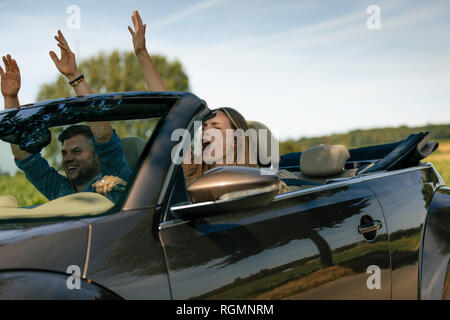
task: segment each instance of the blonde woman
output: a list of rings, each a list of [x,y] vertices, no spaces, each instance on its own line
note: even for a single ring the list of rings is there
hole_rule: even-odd
[[[237,130],[241,129],[243,133],[248,130],[248,125],[246,120],[239,112],[232,108],[224,107],[213,110],[211,116],[203,122],[202,129],[202,163],[198,164],[194,163],[193,154],[188,164],[182,164],[187,185],[190,185],[195,179],[199,177],[205,172],[215,167],[226,165],[231,165],[253,167],[259,167],[256,163],[250,163],[249,150],[249,137],[244,137],[244,150],[238,150],[238,138],[233,135],[232,140],[227,141],[226,130]],[[134,28],[127,27],[132,37],[134,51],[141,65],[142,71],[149,91],[168,91],[152,60],[146,48],[145,39],[145,35],[146,25],[143,23],[138,11],[133,11],[132,20]],[[211,151],[211,138],[208,134],[211,130],[217,130],[214,132],[220,132],[220,138],[222,138],[222,152]],[[115,177],[107,177],[105,181],[109,182],[105,185],[98,185],[97,191],[101,193],[109,191],[117,184],[125,184],[125,182]],[[286,191],[286,186],[282,181],[280,184],[280,192]],[[230,163],[229,159],[230,153],[234,157]],[[244,152],[244,156],[240,158],[242,152]]]

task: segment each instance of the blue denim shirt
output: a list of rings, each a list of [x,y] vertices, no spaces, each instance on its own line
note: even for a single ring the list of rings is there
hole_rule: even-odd
[[[58,173],[58,171],[50,166],[48,162],[39,154],[32,154],[25,159],[21,160],[14,159],[18,168],[24,171],[27,178],[48,200],[51,200],[77,192],[74,185],[64,176]],[[112,138],[108,141],[104,143],[98,143],[92,138],[95,150],[99,160],[101,168],[101,173],[89,182],[87,186],[81,191],[86,192],[95,192],[95,190],[91,185],[102,178],[106,175],[111,175],[119,177],[126,181],[131,177],[131,170],[123,153],[122,144],[114,129]],[[108,193],[108,198],[114,202],[119,200],[121,193],[113,191]]]

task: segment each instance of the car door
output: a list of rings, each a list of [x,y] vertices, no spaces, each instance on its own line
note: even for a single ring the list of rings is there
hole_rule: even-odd
[[[176,183],[167,206],[167,217],[159,226],[161,241],[164,249],[173,299],[389,299],[391,294],[389,249],[385,223],[378,201],[363,182],[355,178],[347,181],[279,195],[267,206],[255,209],[238,209],[224,213],[207,214],[200,218],[185,220],[179,218],[173,213],[180,202],[186,206],[182,182]],[[380,229],[362,234],[357,229],[376,224]],[[200,204],[190,204],[192,211]],[[204,211],[207,205],[201,205]]]
[[[421,280],[422,270],[426,272],[434,269],[442,260],[445,266],[440,269],[445,270],[449,259],[440,259],[440,254],[444,251],[436,248],[426,252],[432,252],[434,256],[426,261],[420,261],[427,256],[422,253],[431,234],[425,226],[429,224],[430,210],[433,197],[437,188],[444,184],[435,173],[432,165],[428,164],[415,167],[387,172],[375,173],[362,177],[368,186],[376,195],[382,207],[384,215],[389,227],[389,236],[391,252],[392,286],[392,300],[406,299],[410,300],[430,297],[426,294],[422,295],[417,291],[421,288],[423,293],[428,292],[435,286],[442,285],[437,279],[438,272],[430,272],[425,281]],[[442,297],[442,287],[438,291]]]

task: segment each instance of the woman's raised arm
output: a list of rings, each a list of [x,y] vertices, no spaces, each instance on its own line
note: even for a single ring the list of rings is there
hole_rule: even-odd
[[[142,20],[140,16],[138,11],[133,11],[132,19],[134,27],[134,31],[129,25],[128,29],[132,35],[132,39],[135,53],[141,65],[142,71],[149,91],[167,91],[167,87],[166,87],[149,54],[146,48],[145,41],[145,33],[146,25],[142,23]]]

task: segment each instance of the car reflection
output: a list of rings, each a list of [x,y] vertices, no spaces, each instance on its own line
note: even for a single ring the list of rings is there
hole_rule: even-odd
[[[236,212],[210,216],[180,225],[170,230],[163,230],[161,234],[168,256],[170,277],[174,283],[175,298],[208,299],[285,299],[315,287],[350,275],[365,273],[369,265],[376,264],[383,269],[385,290],[381,295],[385,298],[389,298],[390,265],[386,229],[383,229],[375,240],[369,243],[356,231],[363,213],[369,212],[376,218],[382,218],[381,211],[371,192],[362,184],[355,183],[350,185],[292,197],[273,202],[271,206],[263,209]],[[195,289],[194,284],[188,279],[198,279],[206,285],[201,289]],[[361,288],[367,290],[364,281]],[[202,294],[193,294],[203,290]],[[330,294],[323,297],[330,298]]]

